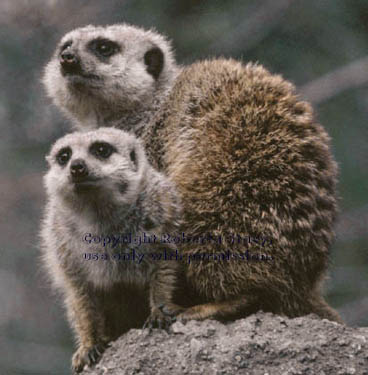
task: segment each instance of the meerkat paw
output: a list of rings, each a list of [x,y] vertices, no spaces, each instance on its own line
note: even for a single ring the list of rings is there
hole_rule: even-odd
[[[153,328],[165,329],[168,329],[172,322],[171,318],[164,315],[159,309],[154,309],[151,313],[145,322],[142,329],[144,329],[148,328],[150,332]]]
[[[82,371],[85,365],[92,365],[98,362],[102,354],[108,346],[106,343],[100,343],[90,347],[80,346],[73,356],[72,361],[72,366],[73,374],[78,373]]]
[[[173,304],[162,304],[152,310],[150,315],[144,324],[143,329],[147,328],[151,330],[153,328],[165,329],[167,330],[170,326],[176,320],[176,316],[185,309],[177,305]]]

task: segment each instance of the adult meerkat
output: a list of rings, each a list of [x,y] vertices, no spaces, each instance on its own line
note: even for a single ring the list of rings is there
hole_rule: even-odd
[[[164,38],[156,39],[154,50],[161,58],[155,60],[156,76],[152,75],[144,55],[153,33],[125,25],[116,25],[103,28],[91,26],[74,31],[64,37],[45,73],[44,82],[49,94],[60,108],[79,121],[78,127],[117,125],[142,137],[150,162],[169,177],[175,184],[183,204],[183,231],[195,235],[211,234],[223,237],[234,234],[240,237],[263,235],[273,239],[269,251],[275,262],[221,262],[207,261],[184,263],[182,290],[176,297],[188,308],[178,316],[182,319],[216,318],[224,320],[246,315],[261,309],[293,317],[314,312],[321,317],[340,321],[338,314],[326,304],[319,290],[328,266],[328,249],[333,237],[333,224],[336,214],[336,185],[337,168],[329,149],[329,138],[322,126],[315,122],[310,104],[298,99],[292,84],[254,64],[244,65],[237,61],[221,59],[196,63],[183,69],[177,67],[173,61],[170,46]],[[141,77],[154,94],[150,101],[142,101],[143,111],[151,121],[145,123],[139,120],[132,124],[131,118],[140,119],[133,107],[125,106],[127,113],[116,122],[120,112],[111,103],[119,102],[124,107],[129,98],[124,96],[124,85],[138,95],[146,94],[140,83]],[[183,245],[180,250],[188,256],[201,252],[212,253],[220,247],[212,242],[199,247],[192,244]],[[90,47],[101,39],[109,57],[101,59]],[[244,250],[243,244],[232,244],[230,250],[237,255]],[[124,63],[124,54],[135,57],[132,67]],[[163,91],[156,89],[160,78],[167,82]],[[259,244],[253,244],[252,252],[264,251]],[[141,45],[137,44],[136,33],[142,34]],[[152,99],[158,99],[159,106],[151,106]],[[76,87],[80,88],[77,101],[74,94]],[[66,92],[72,104],[59,92]],[[95,93],[94,84],[97,80],[100,84]],[[129,30],[122,38],[121,30]],[[139,66],[140,80],[135,74]],[[93,120],[89,122],[88,113],[92,114]],[[111,43],[120,47],[108,48]],[[171,309],[162,309],[169,314]]]
[[[298,99],[292,84],[254,64],[245,65],[233,60],[214,60],[196,63],[184,69],[177,79],[170,94],[153,121],[144,131],[143,141],[150,160],[174,182],[183,204],[182,231],[197,235],[208,233],[225,238],[231,234],[238,238],[256,237],[271,238],[273,243],[265,249],[260,242],[247,246],[252,253],[267,253],[274,258],[272,262],[250,261],[208,261],[185,263],[185,287],[180,299],[188,308],[178,316],[183,319],[197,319],[216,318],[225,320],[247,315],[260,309],[293,317],[314,313],[323,318],[341,322],[339,315],[323,299],[320,288],[328,266],[328,250],[333,238],[333,225],[337,212],[336,195],[337,166],[328,147],[330,140],[325,130],[314,119],[311,105]],[[200,252],[210,253],[224,247],[210,241],[200,246]],[[234,254],[241,254],[246,247],[241,240],[227,245]],[[195,256],[199,247],[189,243],[180,249],[187,256]],[[196,297],[196,305],[183,299],[189,288]]]
[[[164,176],[153,169],[147,162],[143,148],[134,136],[114,128],[102,128],[88,133],[72,133],[58,140],[47,158],[50,168],[44,179],[48,197],[41,233],[44,264],[55,286],[63,293],[69,321],[75,330],[78,342],[78,349],[72,358],[72,369],[77,372],[81,371],[84,365],[96,362],[108,342],[133,327],[141,328],[148,315],[150,323],[165,324],[167,319],[160,310],[160,306],[171,302],[176,278],[178,262],[170,261],[155,261],[150,257],[153,252],[170,249],[170,245],[162,245],[152,237],[175,229],[179,220],[180,204],[172,184]],[[146,243],[140,243],[137,236],[145,236],[145,232],[149,232]]]

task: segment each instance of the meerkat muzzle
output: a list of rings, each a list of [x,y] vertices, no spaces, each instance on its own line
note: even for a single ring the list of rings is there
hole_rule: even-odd
[[[81,74],[82,70],[79,58],[77,56],[74,52],[69,49],[65,49],[60,55],[59,60],[62,74],[65,75]]]

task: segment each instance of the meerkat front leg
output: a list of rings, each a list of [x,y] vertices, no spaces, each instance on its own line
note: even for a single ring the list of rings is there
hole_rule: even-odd
[[[157,265],[157,267],[153,272],[150,284],[150,305],[151,311],[150,315],[146,321],[143,328],[148,328],[150,329],[154,327],[163,328],[168,328],[178,314],[184,310],[184,308],[172,302],[174,292],[176,284],[176,280],[179,264],[176,260],[168,260]]]
[[[68,289],[68,294],[66,300],[68,318],[76,333],[78,345],[78,348],[72,358],[72,369],[74,373],[81,372],[86,364],[91,365],[97,362],[107,346],[109,338],[104,335],[104,320],[100,309],[97,308],[98,303],[97,296],[92,293],[85,287],[71,285]]]

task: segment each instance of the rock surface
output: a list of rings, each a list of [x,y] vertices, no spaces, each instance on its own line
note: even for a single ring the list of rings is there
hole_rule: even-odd
[[[206,374],[293,375],[305,374],[312,375],[368,375],[368,328],[351,328],[326,320],[320,320],[311,315],[306,317],[291,319],[260,312],[259,313],[226,325],[216,321],[208,320],[203,322],[191,321],[184,325],[179,322],[173,324],[169,333],[156,329],[151,332],[133,329],[111,344],[104,354],[101,360],[95,367],[85,369],[82,375],[110,375],[153,374],[157,375],[178,374]]]

